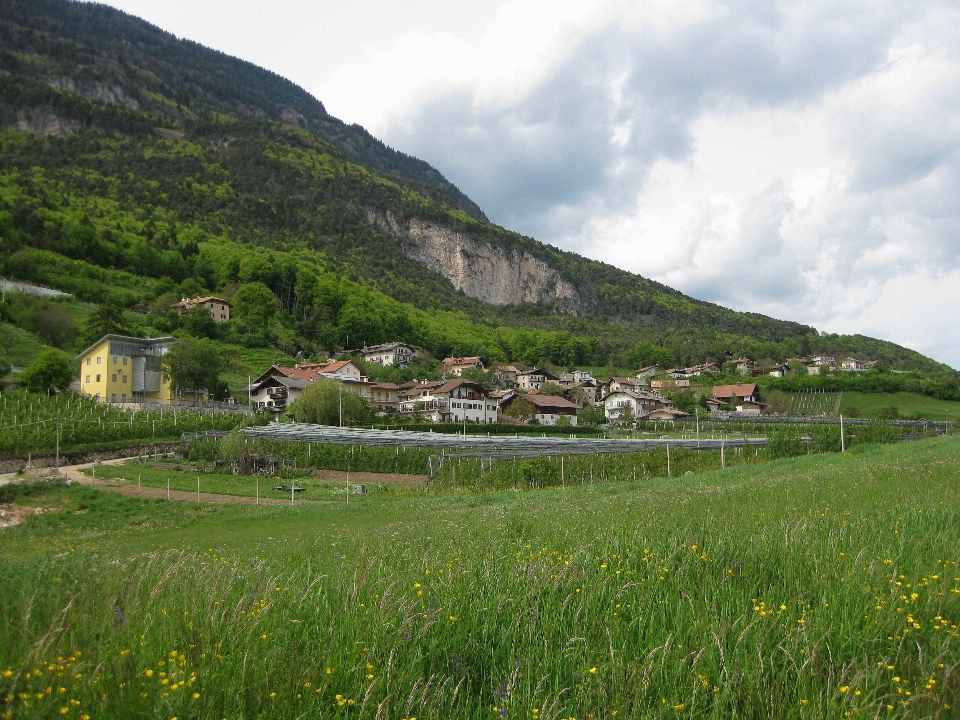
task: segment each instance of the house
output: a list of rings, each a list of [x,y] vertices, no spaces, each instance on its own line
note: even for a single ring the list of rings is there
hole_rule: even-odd
[[[635,419],[645,415],[654,410],[672,405],[671,401],[649,392],[636,392],[628,390],[616,390],[609,393],[603,400],[603,405],[608,422],[616,422],[626,415]]]
[[[784,364],[775,364],[764,369],[769,376],[780,378],[785,376],[788,370],[788,366]]]
[[[698,376],[704,373],[715,374],[719,374],[721,370],[720,366],[714,362],[708,362],[681,369],[671,369],[666,372],[674,378],[686,378]]]
[[[533,420],[542,425],[555,425],[560,418],[566,417],[572,426],[577,426],[577,412],[579,408],[575,403],[562,397],[537,394],[526,394],[518,393],[504,407],[508,407],[519,398],[530,402],[534,408]]]
[[[449,357],[442,360],[443,374],[457,377],[461,377],[463,371],[469,369],[478,369],[482,371],[484,367],[482,360],[480,356],[465,356],[461,357]]]
[[[292,367],[274,365],[252,382],[248,389],[253,406],[279,413],[283,411],[302,394],[303,390],[311,383],[320,378],[338,381],[343,387],[344,391],[357,395],[372,402],[372,385],[352,361],[336,361],[318,364],[303,364]]]
[[[497,402],[499,408],[501,408],[508,403],[511,398],[517,394],[514,389],[505,389],[501,390],[497,389],[488,392],[488,396]]]
[[[721,401],[727,405],[731,404],[731,399],[736,395],[738,407],[744,401],[755,402],[757,399],[756,384],[753,383],[745,384],[738,383],[733,385],[714,386],[712,390],[715,399]]]
[[[267,410],[271,412],[278,413],[285,411],[287,406],[299,398],[305,388],[319,376],[315,372],[298,367],[288,367],[273,365],[253,381],[247,389],[252,407]]]
[[[706,398],[705,401],[707,408],[710,412],[719,412],[724,408],[726,404],[722,401],[715,398]]]
[[[392,383],[382,382],[384,383],[375,383],[370,386],[371,396],[370,400],[373,407],[380,412],[389,413],[394,413],[399,411],[399,386]]]
[[[690,383],[689,379],[672,379],[670,380],[650,380],[650,388],[657,390],[666,390],[680,388],[690,388]]]
[[[648,389],[649,385],[646,381],[634,378],[620,377],[611,377],[606,386],[607,394],[624,390],[634,392],[639,392]]]
[[[640,369],[636,372],[635,377],[640,380],[644,380],[654,376],[659,373],[660,369],[658,365],[652,365]]]
[[[561,386],[574,386],[580,384],[590,384],[595,387],[599,385],[598,381],[585,371],[572,370],[567,373],[564,373],[559,376],[558,381]]]
[[[392,342],[370,346],[364,346],[361,352],[365,361],[385,366],[401,366],[406,365],[415,360],[425,357],[426,353],[420,348],[409,344],[398,342]]]
[[[168,403],[177,398],[169,378],[162,377],[160,360],[178,340],[173,337],[149,339],[107,334],[77,356],[80,363],[80,392],[102,402],[145,402]],[[186,398],[192,401],[202,399],[205,395],[195,398],[190,392]]]
[[[844,371],[860,372],[866,369],[866,363],[856,358],[848,357],[841,362],[840,369]]]
[[[312,381],[298,378],[290,377],[280,374],[268,376],[255,386],[251,383],[250,390],[251,403],[253,407],[276,413],[283,412],[293,402],[300,397],[303,391]]]
[[[311,372],[318,374],[343,375],[358,381],[366,379],[366,375],[361,371],[359,367],[349,360],[338,361],[334,360],[330,360],[323,363],[314,363],[298,364],[297,369]]]
[[[522,370],[513,365],[501,365],[496,367],[493,371],[498,383],[506,388],[515,387],[517,383],[517,376]]]
[[[182,314],[186,314],[195,307],[199,305],[206,307],[209,311],[214,321],[219,323],[228,321],[230,318],[230,308],[233,306],[227,300],[212,296],[207,296],[190,299],[184,299],[172,306]]]
[[[742,376],[747,376],[752,375],[754,370],[756,367],[755,362],[748,358],[742,358],[731,361],[735,368],[735,371]]]
[[[486,424],[496,422],[498,410],[498,404],[495,398],[488,397],[482,385],[461,378],[441,383],[423,383],[417,388],[411,388],[403,392],[399,404],[400,413],[418,415],[425,420],[432,422],[463,422],[467,421]]]
[[[765,403],[748,400],[744,400],[738,407],[737,411],[745,415],[754,415],[759,416],[767,406]]]
[[[685,420],[690,419],[692,415],[674,408],[659,408],[637,419],[645,421],[649,420],[660,421],[668,421]]]
[[[539,390],[546,381],[557,382],[558,378],[544,370],[535,368],[529,370],[521,371],[516,374],[516,386],[523,392],[529,392],[533,390]]]

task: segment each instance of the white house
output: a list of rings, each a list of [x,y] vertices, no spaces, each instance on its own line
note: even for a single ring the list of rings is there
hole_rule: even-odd
[[[407,414],[419,414],[423,419],[433,422],[462,422],[466,421],[484,424],[496,422],[498,410],[497,398],[488,397],[483,387],[477,383],[463,379],[455,379],[438,385],[433,384],[420,390],[412,389],[404,394],[400,402],[400,412]]]
[[[398,342],[392,342],[370,346],[364,346],[362,350],[363,357],[366,362],[374,363],[384,366],[402,366],[425,356],[424,350],[409,344]]]
[[[558,379],[550,373],[544,370],[534,368],[534,369],[518,372],[516,375],[516,383],[518,388],[523,392],[529,392],[532,390],[539,390],[545,382],[550,381],[556,382]]]
[[[657,409],[668,407],[673,403],[669,400],[652,393],[638,392],[627,390],[616,390],[609,393],[603,400],[603,405],[608,422],[617,422],[626,414],[635,419],[645,415]]]
[[[442,361],[443,371],[445,374],[457,377],[461,377],[464,370],[473,369],[483,370],[484,366],[480,356],[463,356],[461,357],[450,357],[446,358]]]

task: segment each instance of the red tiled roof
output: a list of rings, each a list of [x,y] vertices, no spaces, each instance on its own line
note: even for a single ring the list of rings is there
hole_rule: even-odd
[[[713,393],[715,398],[730,398],[735,393],[739,399],[753,396],[756,391],[756,384],[751,383],[749,384],[724,385],[713,387]]]
[[[561,396],[555,396],[529,393],[519,395],[538,408],[574,409],[575,410],[580,409],[577,404]]]
[[[302,368],[295,368],[279,366],[274,365],[272,369],[274,369],[283,375],[290,378],[294,378],[302,380],[314,380],[317,376],[316,372]]]
[[[481,361],[481,356],[465,356],[463,357],[450,357],[446,358],[441,362],[445,365],[475,365],[476,363]]]

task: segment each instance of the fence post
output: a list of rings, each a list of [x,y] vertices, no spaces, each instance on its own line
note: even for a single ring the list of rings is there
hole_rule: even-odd
[[[671,459],[670,450],[670,446],[669,441],[666,446],[667,452],[667,463],[668,477],[672,477]]]

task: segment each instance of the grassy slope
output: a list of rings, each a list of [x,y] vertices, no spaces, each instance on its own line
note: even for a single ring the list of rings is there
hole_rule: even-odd
[[[13,675],[0,681],[0,691],[26,692],[25,670],[60,655],[68,672],[65,695],[32,700],[31,712],[53,712],[70,697],[96,717],[169,716],[373,717],[381,704],[381,717],[612,717],[836,717],[855,710],[862,717],[950,716],[959,693],[957,623],[960,618],[960,522],[960,438],[867,448],[847,456],[829,455],[667,480],[534,493],[275,508],[201,507],[124,499],[74,487],[24,499],[85,513],[48,512],[5,534],[2,548],[0,658]]]
[[[44,347],[32,334],[15,326],[5,323],[0,323],[0,332],[5,333],[10,332],[17,336],[17,342],[4,357],[10,364],[16,367],[24,367],[28,365],[43,351]]]
[[[955,423],[960,417],[960,402],[939,400],[926,396],[908,392],[886,393],[873,393],[843,392],[841,404],[841,412],[853,406],[857,408],[863,417],[876,417],[882,408],[893,406],[898,407],[902,414],[922,413],[927,420],[934,421],[944,421],[944,410],[949,410],[949,419]]]

